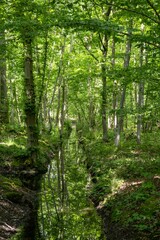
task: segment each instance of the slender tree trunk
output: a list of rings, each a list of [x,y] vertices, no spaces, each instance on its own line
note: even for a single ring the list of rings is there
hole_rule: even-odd
[[[62,83],[63,81],[62,72],[64,69],[63,63],[63,59],[65,51],[65,43],[66,39],[65,38],[67,37],[64,37],[64,42],[61,47],[61,53],[58,69],[57,78],[56,82],[58,82],[58,104],[56,116],[56,124],[57,126],[60,120],[61,102],[61,85],[64,83]],[[53,101],[54,99],[54,95],[53,93],[52,100]],[[56,83],[55,87],[57,85]]]
[[[60,162],[61,188],[61,205],[62,209],[64,208],[66,197],[66,190],[65,171],[65,159],[64,144],[64,140],[65,138],[64,133],[65,135],[64,129],[66,116],[67,110],[67,86],[65,78],[63,75],[64,70],[63,61],[63,57],[65,50],[66,41],[66,37],[64,35],[64,41],[62,45],[61,52],[61,64],[60,64],[62,68],[61,71],[61,84],[60,89],[61,87],[60,95],[61,95],[60,99],[60,103],[59,122],[58,124],[59,128],[59,134],[60,138],[59,155]]]
[[[121,95],[120,106],[120,113],[118,121],[117,130],[115,140],[115,145],[118,146],[120,142],[120,136],[122,129],[123,131],[124,114],[124,108],[125,100],[127,85],[125,82],[124,84]],[[132,19],[130,22],[128,33],[127,41],[126,46],[126,50],[124,60],[124,69],[127,69],[129,67],[131,51],[131,43],[132,27]]]
[[[43,50],[44,51],[43,55],[43,61],[42,70],[40,67],[40,62],[39,57],[37,52],[38,64],[38,70],[41,80],[41,82],[39,84],[39,94],[37,104],[37,115],[39,126],[41,129],[45,128],[46,120],[47,120],[47,116],[45,106],[45,102],[46,96],[44,95],[46,88],[45,90],[45,85],[46,69],[47,63],[48,45],[48,31],[46,31],[46,32]],[[45,122],[44,120],[45,118]]]
[[[64,125],[66,114],[66,85],[64,77],[62,80],[61,93],[61,99],[60,110],[59,127],[60,142],[59,147],[59,153],[58,151],[59,157],[59,171],[60,177],[59,175],[60,187],[60,227],[60,238],[61,240],[65,239],[64,236],[65,232],[64,223],[64,211],[66,204],[67,189],[65,177],[65,160],[64,141]]]
[[[28,144],[28,149],[30,153],[31,160],[31,164],[35,164],[37,159],[38,147],[38,136],[37,117],[36,111],[35,96],[35,90],[33,73],[33,69],[32,50],[32,40],[28,39],[24,42],[24,71],[25,75],[24,80],[25,103],[25,113],[27,130]]]
[[[63,80],[62,92],[62,96],[61,109],[59,128],[60,134],[60,145],[59,154],[61,169],[61,184],[62,190],[61,188],[62,195],[61,199],[62,203],[62,208],[64,204],[65,194],[65,171],[64,154],[64,129],[65,113],[66,96],[65,91],[66,91],[65,88],[65,81]]]
[[[118,81],[114,80],[113,85],[113,110],[114,112],[113,117],[113,121],[114,131],[116,135],[116,129],[118,121],[117,113],[118,97],[118,89],[117,82]],[[113,70],[115,67],[115,52],[116,50],[115,41],[113,37],[112,46],[112,60],[111,62]]]
[[[92,79],[89,75],[88,80],[88,92],[89,104],[88,113],[89,125],[90,129],[94,130],[95,124],[95,110],[94,99],[94,95],[92,85]],[[89,71],[90,73],[90,68]]]
[[[106,60],[108,44],[108,40],[106,36],[105,37],[105,46],[103,50],[103,61],[101,66],[102,78],[102,121],[103,137],[103,141],[106,142],[107,142],[108,138],[108,134],[107,131],[108,133],[107,124],[106,110],[107,100],[107,88],[106,71]]]
[[[58,85],[58,104],[56,118],[56,123],[58,127],[59,131],[59,145],[57,161],[57,186],[59,201],[59,239],[63,240],[65,238],[64,236],[65,232],[64,223],[64,211],[66,198],[66,194],[67,190],[66,191],[65,171],[65,162],[64,141],[64,126],[66,115],[66,84],[65,79],[63,76],[64,69],[64,65],[63,58],[65,50],[65,44],[66,38],[64,35],[64,41],[61,47],[61,55],[59,64],[58,69],[57,79]],[[53,100],[55,92],[53,92],[52,100]]]
[[[102,61],[101,65],[102,83],[102,103],[101,107],[102,113],[102,124],[103,138],[102,138],[104,142],[107,142],[108,140],[108,128],[106,112],[107,104],[107,70],[106,63],[108,50],[109,36],[106,32],[103,37],[100,36],[100,40],[102,47]],[[105,13],[105,20],[108,21],[111,13],[111,7],[108,7],[107,11]]]
[[[10,101],[15,103],[13,104],[12,105],[12,109],[11,107],[10,114],[11,116],[9,120],[10,124],[12,124],[14,126],[16,124],[18,124],[20,127],[21,121],[21,115],[20,110],[18,106],[17,88],[16,87],[16,86],[14,79],[12,83],[11,79],[9,80],[10,86],[10,97],[11,97]]]
[[[8,106],[7,91],[6,74],[6,49],[5,38],[5,34],[4,32],[0,32],[0,124],[7,124],[8,122]]]
[[[139,83],[138,88],[138,109],[137,124],[137,143],[140,144],[141,142],[141,137],[142,121],[142,108],[144,104],[144,85],[143,76],[142,76]],[[140,51],[140,67],[144,66],[143,65],[143,63],[144,51],[143,46],[141,46]]]

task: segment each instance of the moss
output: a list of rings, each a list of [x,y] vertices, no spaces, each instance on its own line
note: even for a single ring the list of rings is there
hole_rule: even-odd
[[[10,191],[8,192],[7,192],[4,194],[5,198],[6,198],[12,202],[16,203],[20,203],[22,201],[23,195],[21,192],[17,192],[13,191],[15,192]]]
[[[1,185],[0,189],[1,195],[3,199],[7,199],[12,202],[15,203],[20,203],[22,199],[23,195],[23,191],[22,189],[23,185],[20,179],[18,178],[8,177],[8,178],[2,175],[0,175],[0,179]]]
[[[2,175],[0,175],[1,187],[8,186],[13,187],[17,187],[15,186],[20,187],[22,186],[22,184],[21,180],[17,177],[18,178],[12,177],[6,177]]]
[[[23,167],[23,163],[25,160],[27,156],[26,151],[22,146],[18,146],[14,143],[9,144],[4,142],[3,144],[0,144],[0,161],[2,172],[4,171],[4,175],[8,172],[15,172],[15,174],[18,169],[21,170]]]

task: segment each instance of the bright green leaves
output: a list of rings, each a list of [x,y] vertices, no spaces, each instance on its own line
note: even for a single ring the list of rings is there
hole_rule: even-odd
[[[27,1],[25,4],[24,1],[18,0],[20,1],[12,1],[9,6],[8,8],[6,22],[6,26],[8,30],[12,31],[17,32],[20,34],[21,38],[30,38],[34,39],[39,33],[43,28],[42,27],[42,22],[45,6],[36,2],[31,1]]]

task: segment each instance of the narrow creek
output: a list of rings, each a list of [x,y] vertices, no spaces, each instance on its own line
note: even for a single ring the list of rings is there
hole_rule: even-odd
[[[87,171],[85,160],[85,155],[79,147],[76,137],[72,136],[60,145],[52,159],[47,172],[42,181],[41,200],[39,210],[39,231],[41,239],[52,240],[64,239],[73,240],[101,240],[105,239],[102,230],[102,221],[97,212],[90,198],[91,189],[93,184],[90,175]]]

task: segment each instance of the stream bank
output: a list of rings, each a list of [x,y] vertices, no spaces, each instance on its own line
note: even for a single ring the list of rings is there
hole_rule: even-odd
[[[27,154],[23,144],[21,145],[14,142],[8,144],[7,140],[0,143],[0,240],[15,239],[34,240],[38,234],[37,214],[39,201],[39,193],[41,185],[41,181],[43,174],[48,170],[44,167],[39,168],[34,167],[34,168],[29,165],[30,160],[28,154]],[[17,137],[16,135],[16,140],[23,143],[22,137]],[[10,140],[13,137],[15,142],[15,136],[11,136],[10,136]]]
[[[159,146],[153,146],[149,148],[145,146],[136,146],[135,143],[132,147],[122,146],[118,149],[113,146],[104,144],[96,141],[91,143],[86,142],[83,146],[83,150],[86,156],[86,162],[87,170],[91,177],[93,186],[91,191],[90,198],[94,204],[96,210],[103,222],[103,231],[107,240],[149,240],[153,239],[157,240],[160,239],[160,157],[158,149]]]

